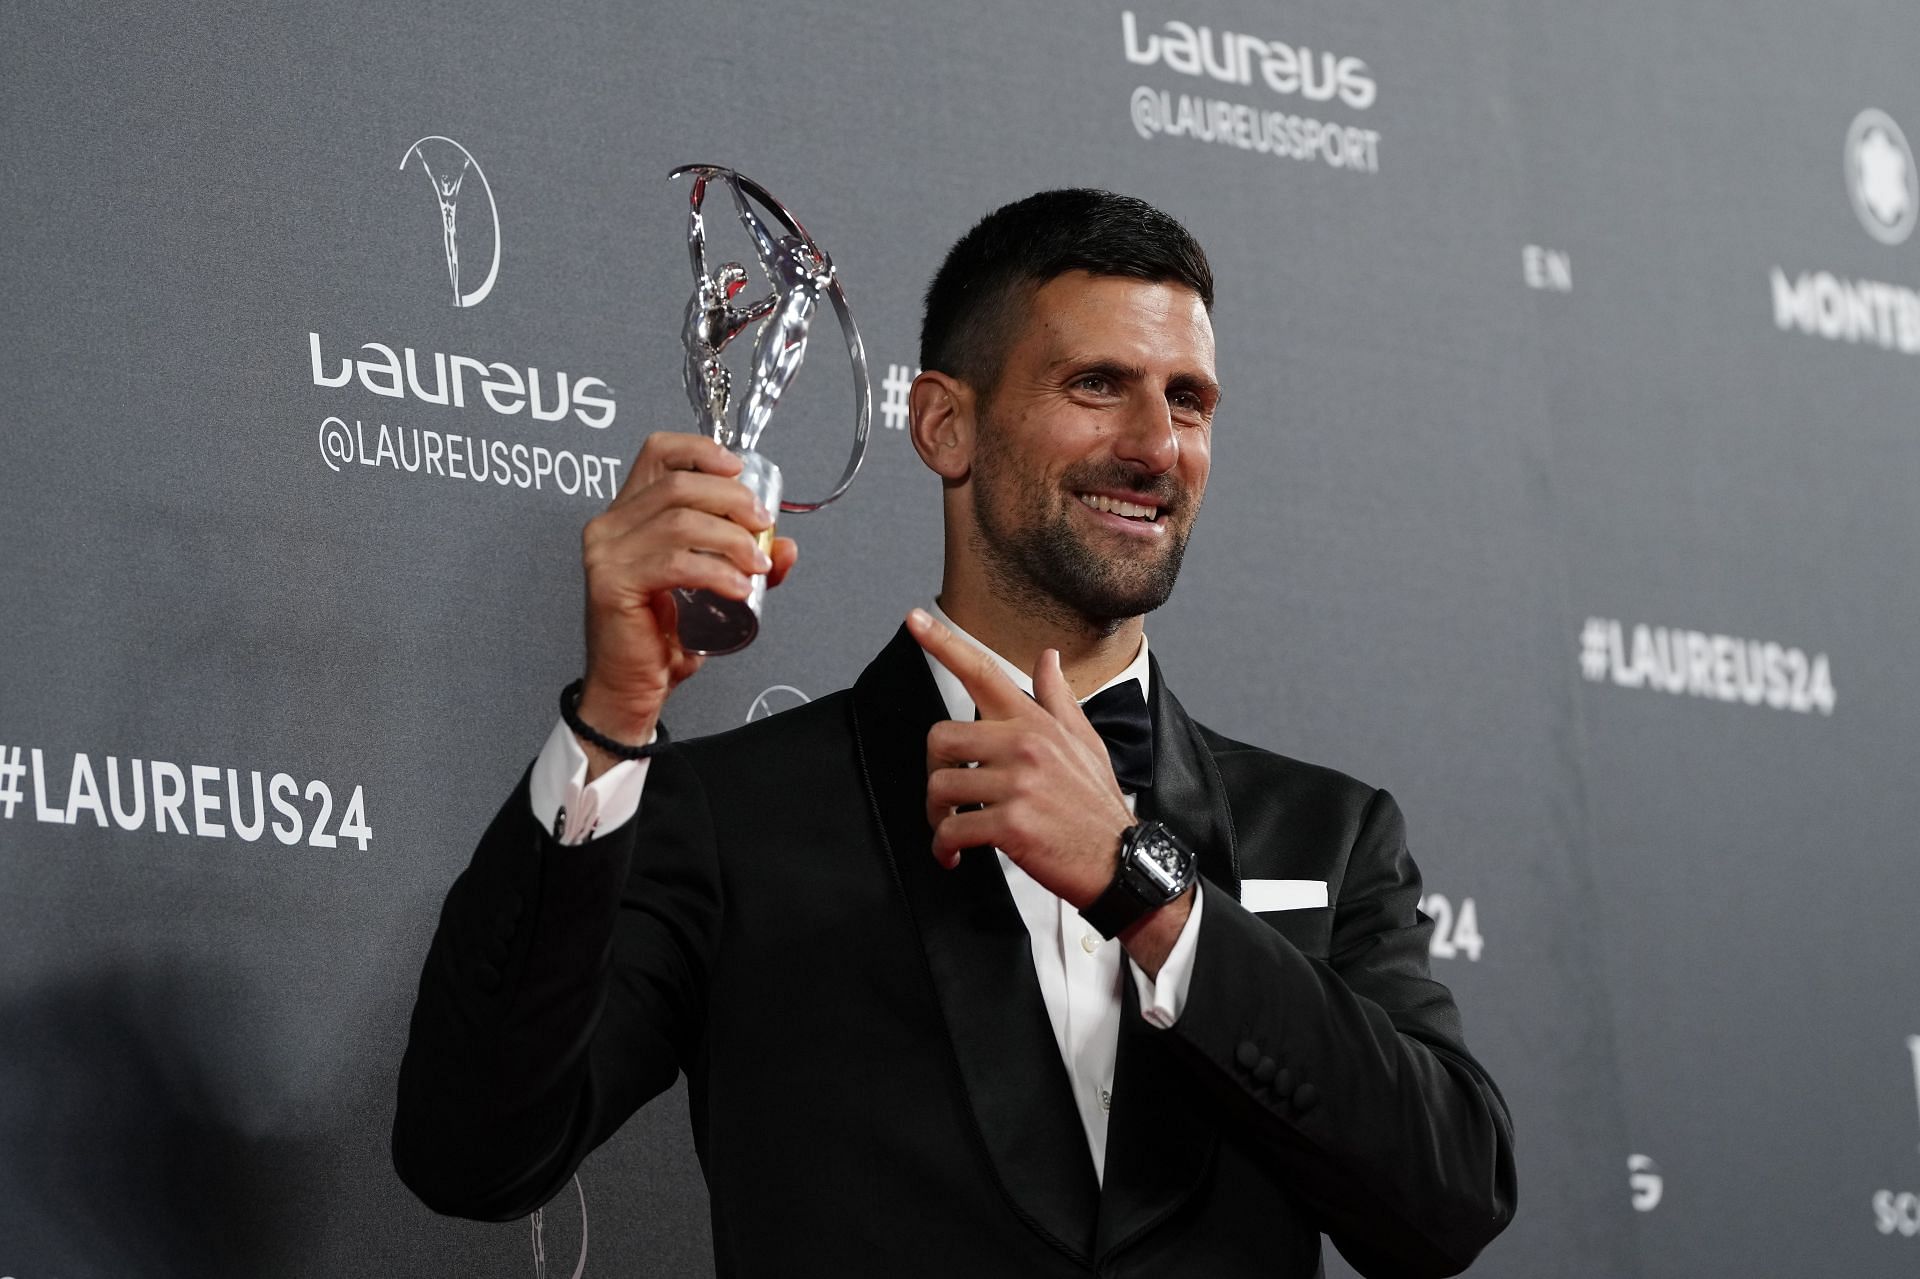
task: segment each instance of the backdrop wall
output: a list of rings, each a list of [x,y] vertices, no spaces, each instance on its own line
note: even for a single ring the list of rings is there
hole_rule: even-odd
[[[385,1154],[395,1070],[419,964],[442,893],[543,734],[579,661],[577,538],[648,431],[691,420],[679,383],[685,188],[664,175],[691,159],[736,166],[780,194],[835,257],[874,361],[876,433],[866,470],[842,505],[785,523],[804,552],[759,644],[710,666],[674,703],[675,730],[706,733],[848,683],[938,576],[938,492],[901,431],[923,287],[944,248],[987,209],[1045,186],[1101,185],[1141,195],[1186,221],[1215,258],[1222,406],[1212,490],[1179,592],[1149,630],[1182,699],[1216,728],[1389,786],[1407,811],[1437,920],[1435,963],[1514,1110],[1521,1159],[1521,1216],[1472,1271],[1487,1276],[1911,1275],[1920,1264],[1920,889],[1913,858],[1920,457],[1920,187],[1919,31],[1906,5],[1324,0],[941,5],[713,2],[697,6],[58,6],[0,7],[0,1010],[0,1276],[531,1274],[530,1229],[435,1219],[398,1185]],[[594,1272],[710,1274],[705,1201],[678,1091],[652,1105],[581,1170]],[[845,380],[825,329],[768,446],[798,489],[820,489],[837,466]],[[569,1273],[581,1243],[572,1192],[546,1214],[548,1264]],[[459,182],[451,233],[429,173]]]

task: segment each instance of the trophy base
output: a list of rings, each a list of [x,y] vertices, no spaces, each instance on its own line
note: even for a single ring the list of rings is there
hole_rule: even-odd
[[[689,591],[677,588],[673,592],[677,610],[677,633],[681,644],[687,651],[704,656],[722,655],[739,651],[749,645],[759,632],[759,617],[750,602],[723,597],[706,590]],[[756,595],[764,590],[764,579],[756,578]]]
[[[701,656],[715,656],[736,652],[748,646],[757,635],[768,586],[766,574],[753,575],[750,594],[742,601],[703,590],[674,589],[673,593],[677,609],[676,632],[683,649]],[[735,451],[744,464],[739,479],[769,512],[779,512],[782,481],[778,466],[754,451]],[[770,529],[760,536],[761,549],[770,555],[774,532]]]

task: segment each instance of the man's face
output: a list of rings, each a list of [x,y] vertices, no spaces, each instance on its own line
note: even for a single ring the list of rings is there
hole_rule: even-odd
[[[1219,397],[1210,320],[1199,297],[1183,285],[1071,272],[1048,281],[1031,294],[1024,326],[1012,339],[997,385],[977,410],[977,441],[971,475],[973,543],[999,590],[1048,612],[1065,611],[1102,628],[1155,609],[1170,595],[1208,479],[1212,414]]]

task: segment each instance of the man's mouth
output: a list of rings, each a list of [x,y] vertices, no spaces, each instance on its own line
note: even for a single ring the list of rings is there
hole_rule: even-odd
[[[1075,495],[1082,504],[1094,510],[1145,523],[1159,522],[1164,510],[1156,504],[1126,500],[1096,493],[1082,492]]]

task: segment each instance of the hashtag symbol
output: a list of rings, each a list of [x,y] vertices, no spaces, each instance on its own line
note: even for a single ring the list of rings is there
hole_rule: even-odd
[[[882,408],[883,426],[887,429],[904,430],[908,424],[910,415],[908,395],[914,378],[918,376],[919,370],[897,364],[889,364],[887,376],[882,383],[883,397]]]
[[[1580,634],[1582,648],[1580,662],[1583,675],[1588,681],[1598,681],[1604,678],[1608,667],[1608,647],[1609,631],[1606,623],[1600,618],[1588,618]]]
[[[0,815],[7,819],[13,818],[15,806],[24,798],[21,782],[26,772],[26,766],[21,762],[22,748],[12,746],[10,758],[7,752],[8,748],[0,745],[0,804],[4,810]]]

